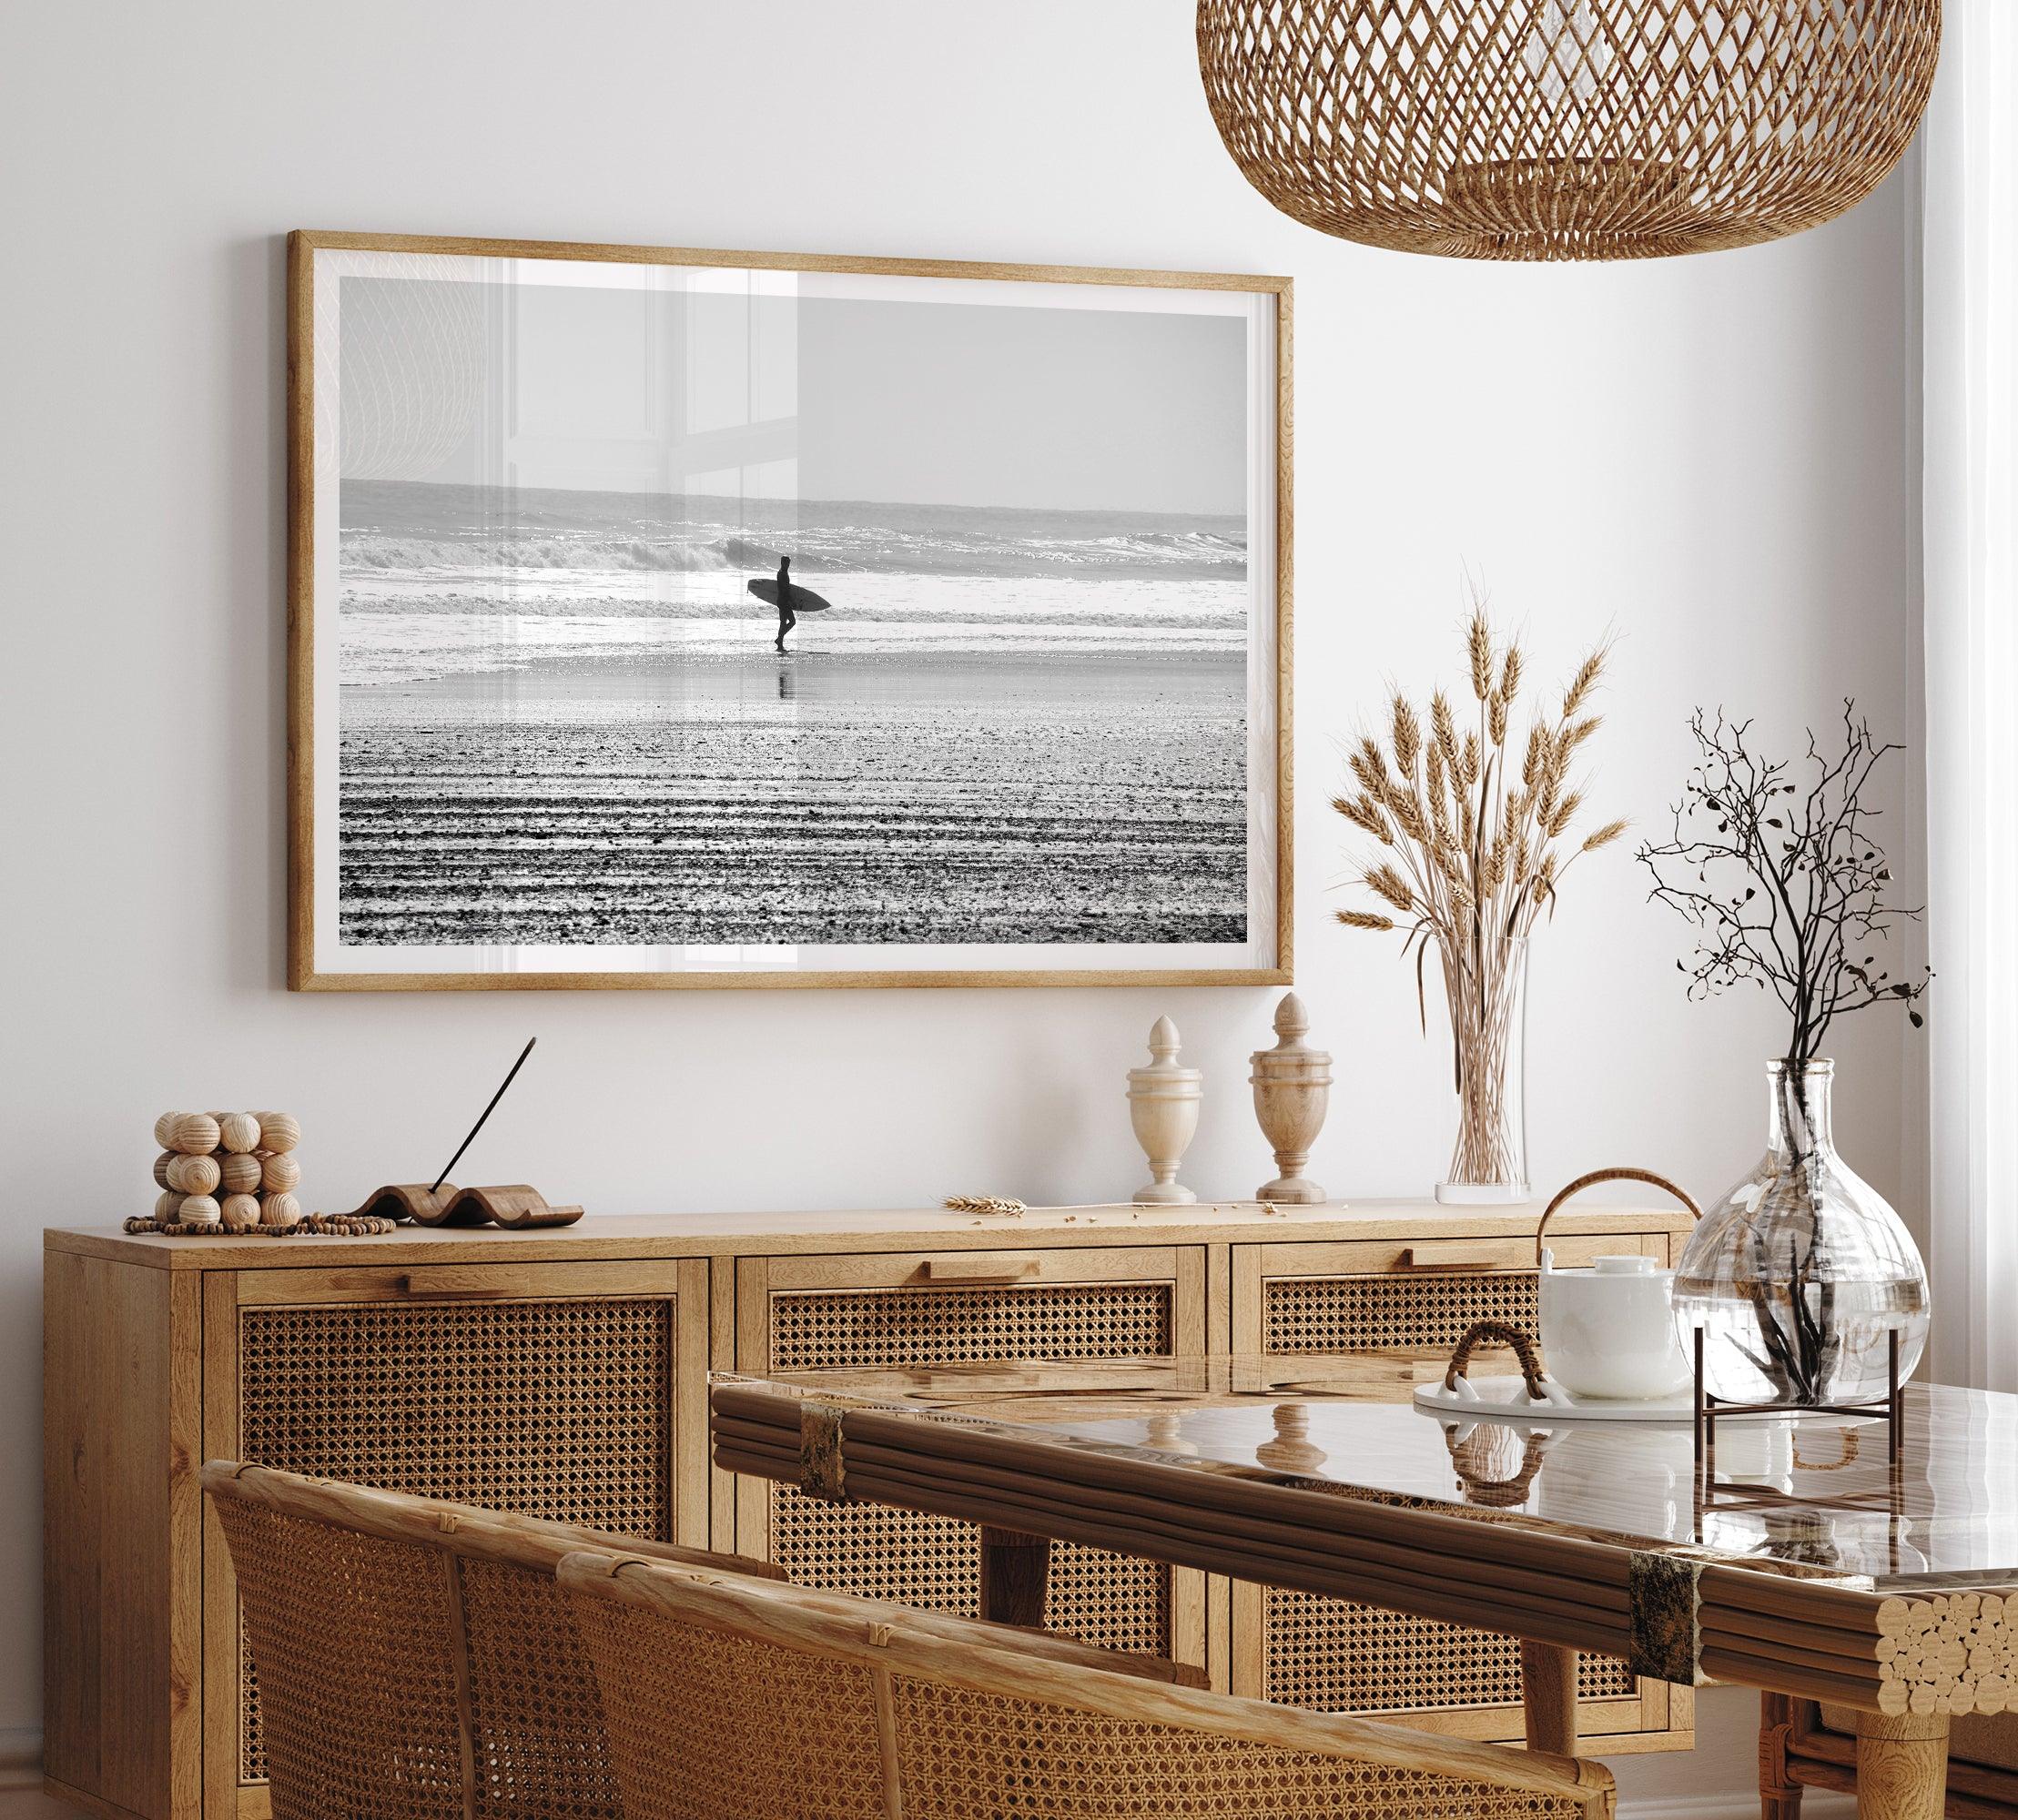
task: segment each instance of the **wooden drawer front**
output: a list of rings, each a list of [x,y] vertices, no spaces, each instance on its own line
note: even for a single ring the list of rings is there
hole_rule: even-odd
[[[782,1294],[773,1297],[772,1369],[795,1370],[833,1365],[901,1366],[997,1360],[1100,1358],[1167,1355],[1174,1346],[1173,1284],[1164,1281]]]
[[[1448,1355],[1470,1322],[1483,1318],[1504,1320],[1532,1332],[1537,1322],[1536,1279],[1532,1270],[1475,1272],[1417,1271],[1315,1278],[1269,1276],[1262,1283],[1263,1351],[1273,1353],[1327,1353],[1351,1350]]]
[[[1271,1353],[1401,1352],[1446,1357],[1469,1324],[1479,1318],[1505,1320],[1533,1333],[1539,1323],[1532,1239],[1432,1239],[1405,1244],[1287,1248],[1260,1264],[1261,1328],[1257,1350]],[[1551,1242],[1559,1267],[1585,1267],[1598,1254],[1647,1253],[1665,1264],[1665,1239],[1659,1235],[1567,1236]]]
[[[768,1268],[766,1343],[771,1370],[853,1365],[898,1366],[995,1360],[1164,1356],[1180,1350],[1183,1315],[1177,1254],[1165,1247],[1122,1253],[969,1253],[952,1256],[773,1260]],[[768,1487],[769,1557],[802,1583],[970,1616],[979,1613],[978,1542],[974,1527],[958,1521],[876,1506],[831,1505],[776,1483]],[[1171,1572],[1158,1563],[1061,1544],[1053,1550],[1047,1623],[1104,1645],[1168,1655],[1174,1652]]]
[[[237,1311],[238,1456],[264,1465],[417,1495],[456,1500],[638,1537],[677,1540],[675,1381],[680,1333],[677,1293],[528,1295],[511,1274],[437,1268],[320,1286],[330,1293],[379,1295],[380,1299],[307,1303],[301,1272],[271,1272],[273,1301],[242,1300]],[[266,1771],[257,1683],[241,1641],[238,1770],[240,1785],[263,1781]],[[605,1287],[601,1274],[579,1281],[588,1290]],[[541,1274],[567,1283],[568,1266]],[[263,1287],[247,1277],[245,1293],[257,1297]],[[695,1296],[697,1320],[705,1321],[705,1293]]]

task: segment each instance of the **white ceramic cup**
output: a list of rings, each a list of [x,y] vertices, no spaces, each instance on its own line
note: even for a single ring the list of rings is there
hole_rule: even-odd
[[[1538,1284],[1542,1352],[1547,1374],[1575,1396],[1609,1400],[1648,1400],[1668,1397],[1688,1387],[1692,1375],[1675,1330],[1671,1305],[1673,1272],[1656,1269],[1652,1259],[1636,1255],[1598,1256],[1589,1270],[1555,1271],[1551,1255],[1545,1251]]]

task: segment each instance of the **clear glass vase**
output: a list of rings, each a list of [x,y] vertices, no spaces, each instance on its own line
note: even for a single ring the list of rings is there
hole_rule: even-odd
[[[1694,1330],[1705,1330],[1705,1385],[1713,1395],[1730,1400],[1801,1404],[1865,1400],[1882,1396],[1887,1389],[1889,1333],[1898,1331],[1900,1378],[1910,1375],[1924,1348],[1929,1319],[1928,1280],[1916,1245],[1892,1208],[1841,1160],[1830,1129],[1833,1063],[1824,1058],[1797,1067],[1780,1060],[1769,1064],[1769,1148],[1759,1166],[1704,1216],[1684,1250],[1675,1280],[1675,1314],[1685,1353],[1692,1355]]]
[[[1520,1202],[1529,1198],[1525,1119],[1525,1057],[1527,944],[1526,937],[1491,937],[1474,930],[1467,940],[1439,945],[1452,1035],[1456,1127],[1447,1178],[1436,1186],[1435,1198],[1445,1205]]]

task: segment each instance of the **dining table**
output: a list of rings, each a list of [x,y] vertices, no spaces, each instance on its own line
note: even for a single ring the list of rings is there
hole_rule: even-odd
[[[1768,1415],[1719,1421],[1706,1450],[1685,1408],[1668,1421],[1586,1421],[1515,1403],[1463,1410],[1388,1400],[1350,1358],[1273,1356],[980,1363],[714,1375],[710,1391],[714,1456],[719,1468],[793,1485],[815,1497],[961,1518],[980,1526],[982,1616],[1040,1624],[1050,1545],[1061,1541],[1501,1633],[1520,1641],[1530,1747],[1575,1753],[1577,1659],[1585,1651],[1624,1658],[1638,1674],[1688,1685],[1733,1684],[1854,1711],[1860,1814],[1887,1820],[1938,1820],[1943,1810],[1951,1716],[2018,1707],[2018,1396],[1918,1382],[1903,1387],[1893,1415]]]

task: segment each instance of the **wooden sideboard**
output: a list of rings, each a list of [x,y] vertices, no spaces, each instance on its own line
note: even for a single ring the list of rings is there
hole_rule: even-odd
[[[928,1210],[592,1218],[558,1232],[409,1228],[373,1239],[187,1239],[52,1229],[45,1240],[46,1774],[50,1792],[104,1814],[169,1820],[268,1815],[256,1684],[244,1660],[228,1555],[197,1489],[200,1462],[219,1456],[768,1557],[802,1580],[937,1607],[972,1610],[978,1591],[973,1532],[946,1519],[816,1503],[786,1488],[713,1471],[706,1453],[707,1370],[1264,1350],[1362,1354],[1370,1388],[1398,1399],[1479,1314],[1534,1322],[1534,1208],[1476,1209],[1381,1202],[1263,1211],[1250,1205],[1036,1210],[1013,1219]],[[1517,1647],[1507,1639],[1079,1549],[1060,1548],[1052,1565],[1050,1622],[1095,1640],[1203,1663],[1216,1686],[1286,1703],[1381,1714],[1475,1738],[1522,1736]],[[1686,1747],[1693,1739],[1688,1694],[1589,1658],[1581,1669],[1581,1730],[1593,1754]],[[1669,1211],[1574,1207],[1550,1226],[1559,1265],[1627,1249],[1671,1262],[1687,1221]]]

